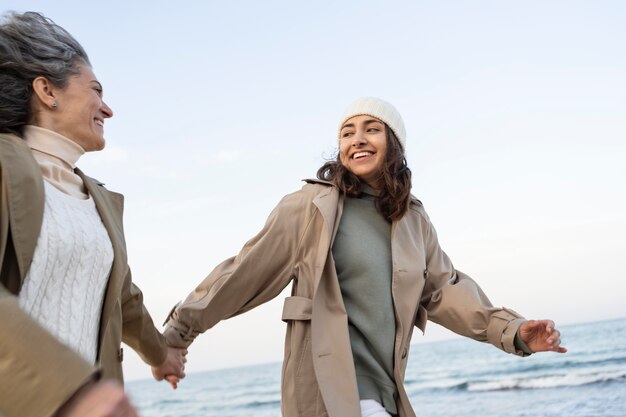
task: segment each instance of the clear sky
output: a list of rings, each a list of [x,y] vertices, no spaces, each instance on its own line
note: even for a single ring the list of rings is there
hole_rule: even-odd
[[[115,115],[105,123],[107,149],[80,159],[80,168],[126,196],[125,229],[134,281],[144,290],[145,302],[159,326],[174,303],[183,298],[220,261],[231,256],[260,229],[272,208],[283,195],[301,188],[301,179],[314,176],[318,167],[335,152],[337,123],[345,107],[358,96],[377,96],[392,102],[403,115],[408,132],[407,159],[414,175],[413,193],[423,202],[439,234],[440,242],[457,267],[477,280],[496,305],[505,305],[531,318],[551,318],[562,324],[626,317],[624,266],[626,251],[626,24],[626,4],[621,1],[343,1],[105,1],[0,1],[1,10],[39,10],[71,32],[85,47]],[[223,322],[198,339],[190,349],[187,372],[281,360],[285,325],[279,319],[285,292],[275,300],[243,316]],[[124,363],[127,379],[149,377],[149,369],[127,348]],[[416,343],[451,336],[430,323],[425,336],[415,332]]]

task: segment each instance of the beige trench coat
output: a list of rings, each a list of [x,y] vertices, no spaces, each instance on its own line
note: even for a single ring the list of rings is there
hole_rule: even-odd
[[[287,324],[282,381],[282,413],[288,417],[360,417],[360,408],[346,314],[331,252],[332,245],[342,212],[343,198],[336,187],[320,181],[310,180],[301,190],[285,197],[272,212],[261,232],[247,242],[239,254],[218,265],[172,314],[164,335],[172,345],[189,346],[196,336],[222,320],[245,312],[275,297],[292,281],[292,296],[285,300],[282,318]],[[391,235],[392,261],[392,292],[396,322],[394,361],[394,375],[399,394],[398,411],[401,417],[415,416],[403,385],[412,332],[415,325],[423,331],[427,318],[457,333],[481,341],[488,342],[505,351],[522,355],[514,346],[514,337],[524,318],[508,309],[494,307],[477,284],[468,276],[454,269],[449,259],[439,246],[436,233],[420,202],[414,199],[407,214],[400,220],[392,223]]]
[[[157,365],[165,360],[167,352],[164,338],[154,326],[149,314],[143,304],[141,292],[132,282],[127,260],[122,221],[123,196],[106,190],[101,184],[78,171],[93,199],[111,240],[114,252],[114,260],[106,291],[100,323],[97,364],[90,364],[47,332],[20,309],[17,298],[33,256],[43,218],[44,200],[44,185],[39,166],[23,140],[13,135],[0,134],[0,257],[1,263],[0,284],[0,417],[44,417],[52,415],[81,385],[94,375],[122,381],[122,341],[138,352],[148,364]]]

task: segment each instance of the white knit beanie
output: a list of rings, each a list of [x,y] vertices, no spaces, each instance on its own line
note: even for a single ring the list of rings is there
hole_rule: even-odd
[[[364,97],[356,100],[349,105],[344,114],[339,125],[339,132],[345,122],[352,117],[360,115],[367,115],[372,116],[384,122],[394,133],[398,139],[404,152],[406,141],[406,132],[403,120],[400,114],[393,105],[381,99],[373,97]]]

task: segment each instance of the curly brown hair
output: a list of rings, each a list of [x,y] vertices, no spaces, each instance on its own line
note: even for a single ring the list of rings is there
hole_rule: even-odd
[[[386,124],[387,145],[384,164],[377,182],[381,185],[376,202],[377,210],[386,218],[391,221],[401,219],[408,209],[411,197],[411,172],[407,165],[402,148],[397,138],[391,129]],[[317,172],[318,179],[333,182],[346,196],[356,197],[361,194],[363,187],[361,180],[341,163],[339,151],[335,160],[327,161]]]

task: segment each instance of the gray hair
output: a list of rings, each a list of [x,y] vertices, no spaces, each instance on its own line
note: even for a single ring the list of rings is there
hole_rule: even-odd
[[[35,78],[42,76],[58,87],[63,88],[67,85],[70,76],[79,73],[78,64],[84,63],[90,66],[88,56],[80,44],[64,29],[38,12],[26,12],[22,14],[9,12],[0,19],[0,133],[12,133],[22,136],[24,126],[33,120],[33,110],[31,101],[33,93],[32,83]]]

